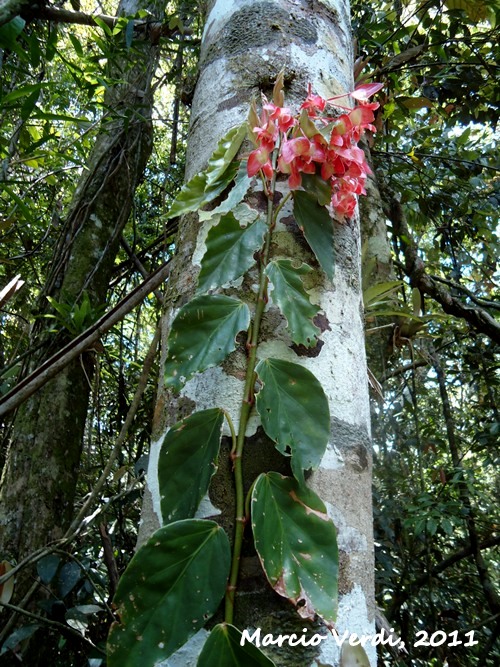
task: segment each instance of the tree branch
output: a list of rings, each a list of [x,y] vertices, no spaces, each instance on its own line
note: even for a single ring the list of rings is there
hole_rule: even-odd
[[[500,325],[487,311],[480,307],[471,307],[465,304],[459,299],[451,295],[449,291],[426,273],[425,264],[418,254],[418,248],[409,231],[402,205],[392,195],[386,205],[386,213],[393,224],[394,234],[399,238],[404,255],[405,261],[404,271],[410,280],[411,286],[430,296],[441,305],[445,312],[465,320],[477,331],[488,336],[496,343],[500,343]]]
[[[428,582],[431,578],[436,576],[458,562],[474,554],[473,545],[469,545],[457,551],[432,567],[430,571],[426,572],[410,583],[393,598],[393,601],[387,614],[388,618],[393,618],[397,609],[411,596],[414,589],[419,589]],[[500,545],[500,536],[493,536],[479,543],[478,547],[480,551]]]
[[[46,5],[42,2],[33,3],[28,0],[0,0],[0,26],[10,21],[18,15],[27,20],[46,20],[60,23],[84,25],[98,27],[96,19],[111,28],[115,27],[121,18],[102,14],[94,15],[79,11],[73,11]],[[139,30],[147,30],[156,37],[170,37],[179,32],[178,27],[171,29],[167,23],[162,23],[149,19],[134,19],[134,29]],[[183,34],[190,34],[190,29],[184,29]]]
[[[474,295],[470,290],[456,282],[438,276],[432,275],[431,278],[436,281],[440,282],[460,291],[467,295],[474,303],[485,308],[491,308],[496,310],[500,310],[500,304],[490,300],[480,298]]]
[[[168,277],[170,269],[169,261],[158,269],[146,280],[137,287],[113,308],[85,331],[62,348],[0,399],[0,417],[16,408],[51,379],[75,358],[89,348],[106,332],[141,302],[144,298],[158,287]]]
[[[45,6],[41,7],[31,8],[25,12],[29,18],[36,19],[44,19],[58,23],[64,23],[93,26],[95,27],[98,25],[95,20],[96,18],[111,28],[115,27],[120,17],[104,15],[93,15],[78,11],[73,11],[55,7]],[[138,26],[145,23],[145,20],[137,22]]]

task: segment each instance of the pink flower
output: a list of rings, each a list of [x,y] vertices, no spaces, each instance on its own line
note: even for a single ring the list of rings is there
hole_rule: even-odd
[[[350,143],[350,133],[352,130],[352,122],[350,118],[347,114],[342,114],[336,121],[335,125],[332,130],[330,138],[330,146],[344,146],[347,142]]]
[[[292,114],[291,110],[288,108],[279,107],[272,103],[266,103],[263,108],[270,113],[269,119],[276,122],[276,124],[281,132],[286,133],[290,127],[297,125],[297,121]]]
[[[382,88],[384,84],[380,83],[372,83],[370,84],[362,84],[358,85],[352,93],[350,93],[352,97],[358,100],[362,101],[366,100],[377,92]]]
[[[344,215],[349,218],[352,218],[355,212],[357,204],[356,196],[349,191],[341,189],[333,194],[331,203],[335,212],[340,215]]]
[[[300,107],[304,111],[297,120],[289,109],[278,105],[283,103],[282,97],[274,97],[273,103],[264,98],[263,109],[259,119],[256,110],[252,105],[250,117],[257,146],[248,156],[247,171],[250,177],[262,172],[269,181],[273,177],[272,155],[277,146],[281,146],[277,162],[277,171],[288,176],[288,185],[292,190],[301,187],[303,173],[312,174],[320,172],[322,178],[332,186],[331,204],[337,214],[352,217],[356,209],[357,195],[365,194],[366,176],[371,173],[364,154],[357,144],[366,129],[373,131],[374,112],[379,105],[367,99],[381,88],[381,84],[362,84],[351,95],[359,102],[353,109],[337,106],[345,111],[337,118],[326,117],[324,113],[327,104],[349,93],[327,100],[313,93],[309,83],[307,98]],[[318,123],[332,126],[330,136],[327,140],[318,130]]]
[[[300,172],[314,174],[316,170],[316,163],[323,163],[326,157],[325,150],[320,140],[320,134],[317,139],[313,138],[312,140],[304,136],[300,136],[289,140],[285,140],[282,146],[281,155],[278,162],[278,166],[281,172],[290,175],[288,182],[290,188],[295,189],[301,186]]]
[[[300,109],[306,109],[308,115],[313,118],[317,117],[317,112],[323,112],[326,106],[326,100],[320,96],[312,93],[312,86],[310,83],[308,86],[308,95],[305,101],[301,105]]]
[[[251,152],[248,158],[247,167],[247,172],[249,177],[256,175],[261,170],[262,170],[267,179],[271,179],[273,174],[272,164],[270,158],[270,151],[264,146],[260,146],[260,147]]]
[[[274,122],[268,121],[262,126],[254,127],[253,130],[256,136],[258,143],[262,146],[264,146],[271,151],[274,149],[276,141],[279,135],[279,131]]]
[[[318,140],[314,136],[312,140],[304,136],[300,136],[292,139],[284,141],[281,153],[285,162],[290,163],[296,158],[299,157],[308,163],[312,161],[321,162],[325,160],[325,151],[318,134]]]

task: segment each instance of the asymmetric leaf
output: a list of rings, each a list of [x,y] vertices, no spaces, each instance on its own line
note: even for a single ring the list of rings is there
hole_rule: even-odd
[[[308,243],[315,255],[320,265],[330,280],[333,280],[334,267],[333,222],[326,208],[318,204],[316,196],[302,191],[294,191],[294,216]]]
[[[252,528],[257,552],[267,578],[276,592],[292,601],[301,617],[312,620],[316,614],[323,618],[328,625],[336,619],[338,587],[338,551],[334,524],[328,517],[323,502],[311,489],[299,486],[296,480],[271,472],[259,476],[252,492],[251,514]]]
[[[304,482],[303,470],[318,468],[329,439],[330,421],[328,402],[320,383],[312,373],[302,366],[287,361],[269,358],[258,363],[256,371],[263,386],[256,396],[256,407],[266,433],[276,444],[277,449],[284,454],[290,449],[292,470],[294,475],[300,483]]]
[[[29,625],[25,625],[20,627],[7,637],[0,647],[0,657],[11,650],[14,651],[19,644],[33,635],[40,626],[37,624],[31,624]]]
[[[227,213],[235,208],[244,198],[253,179],[247,175],[247,163],[243,160],[240,164],[238,171],[235,177],[235,182],[228,195],[218,206],[206,214],[210,217],[220,214]]]
[[[207,174],[207,185],[210,186],[214,184],[226,170],[232,161],[236,156],[247,133],[247,125],[244,123],[229,130],[225,136],[220,140],[216,149],[208,161]]]
[[[246,134],[246,123],[230,130],[219,142],[216,149],[209,160],[206,169],[196,175],[186,184],[182,188],[166,217],[168,219],[193,211],[197,210],[217,197],[229,184],[234,178],[238,170],[238,162],[232,162],[238,151]]]
[[[274,663],[268,658],[254,645],[250,642],[245,642],[241,647],[240,642],[243,635],[236,627],[224,623],[218,625],[213,628],[199,656],[197,663],[198,667],[273,667]]]
[[[200,208],[214,199],[222,193],[234,178],[238,169],[238,165],[235,161],[226,171],[219,176],[218,180],[209,185],[207,183],[207,172],[205,171],[197,174],[186,184],[182,187],[166,217],[167,220],[187,213],[192,211],[196,211]]]
[[[178,392],[184,383],[196,372],[200,372],[218,364],[231,352],[235,349],[235,337],[239,332],[248,328],[250,320],[250,312],[248,306],[241,301],[222,295],[207,295],[194,298],[180,310],[172,325],[168,341],[168,353],[165,369],[165,384]]]
[[[158,464],[158,474],[162,516],[165,524],[174,521],[193,517],[201,500],[207,493],[211,478],[216,471],[216,462],[218,457],[224,413],[219,407],[193,413],[170,428],[162,442]]]
[[[320,309],[315,305],[311,304],[308,294],[305,290],[300,276],[313,272],[313,268],[304,263],[295,269],[291,260],[276,260],[269,263],[266,269],[266,273],[273,286],[271,294],[272,301],[277,305],[287,320],[290,334],[294,343],[304,345],[308,347],[314,346],[320,331],[312,322],[313,318],[318,314]]]
[[[319,205],[324,206],[330,203],[332,195],[332,188],[331,183],[326,181],[316,174],[302,174],[302,186],[306,192],[316,197]],[[330,132],[331,134],[331,127]]]
[[[262,245],[267,226],[264,220],[260,217],[254,222],[246,227],[242,227],[231,211],[221,218],[218,224],[209,230],[206,242],[207,249],[202,259],[199,279],[198,292],[204,292],[212,288],[220,286],[243,275],[255,262],[253,255]]]
[[[176,522],[159,529],[135,555],[120,580],[114,601],[117,607],[120,621],[112,625],[108,639],[108,667],[153,667],[157,661],[166,659],[200,629],[216,610],[225,592],[230,564],[230,547],[226,533],[214,521],[190,519]]]

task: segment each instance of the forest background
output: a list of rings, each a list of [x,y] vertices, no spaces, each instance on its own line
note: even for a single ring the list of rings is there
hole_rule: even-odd
[[[2,512],[30,517],[15,536],[0,533],[2,571],[37,553],[37,575],[50,594],[37,596],[25,610],[21,599],[12,604],[8,583],[1,589],[3,617],[1,661],[19,654],[20,642],[39,633],[49,664],[102,664],[102,650],[112,617],[110,606],[119,577],[134,554],[159,372],[157,323],[164,303],[169,261],[182,238],[176,238],[176,221],[164,218],[183,181],[187,132],[205,7],[199,2],[162,3],[161,20],[151,21],[146,10],[116,21],[114,2],[73,1],[54,3],[4,2],[0,8],[1,125],[0,263],[0,362],[2,435],[0,461],[5,470],[2,485]],[[419,630],[475,631],[481,642],[461,653],[441,646],[412,649],[411,658],[387,652],[380,658],[385,665],[496,665],[499,659],[500,607],[498,592],[498,349],[498,162],[498,2],[433,1],[351,3],[357,78],[383,82],[375,134],[368,146],[376,177],[360,209],[363,234],[363,290],[372,405],[377,604],[408,646]],[[84,214],[92,221],[91,204],[109,188],[99,205],[111,227],[90,229],[76,253],[69,252]],[[53,417],[68,408],[76,446],[56,453]],[[124,82],[145,57],[150,66],[133,90]],[[53,368],[59,371],[56,389],[43,384]],[[144,126],[129,125],[138,108],[144,111]],[[21,454],[28,445],[32,463],[28,474]],[[19,493],[21,479],[29,478],[29,492]],[[39,430],[36,448],[28,440],[33,429]],[[46,549],[48,538],[60,541],[56,550]],[[375,199],[378,225],[372,225]]]

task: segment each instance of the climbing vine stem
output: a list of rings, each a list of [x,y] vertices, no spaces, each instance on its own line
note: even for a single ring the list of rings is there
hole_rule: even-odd
[[[272,234],[276,223],[276,219],[281,206],[274,210],[274,200],[276,187],[276,163],[279,150],[279,145],[273,155],[273,173],[270,183],[266,188],[267,196],[267,230],[265,235],[259,268],[259,285],[254,316],[249,328],[249,336],[247,344],[248,356],[243,398],[240,413],[240,420],[236,448],[232,454],[235,485],[236,505],[234,539],[230,575],[225,600],[225,622],[233,623],[235,595],[239,572],[242,545],[245,527],[247,520],[245,509],[245,500],[242,461],[247,423],[254,403],[255,391],[255,369],[257,357],[257,348],[262,317],[267,301],[268,279],[265,272],[269,257]]]

